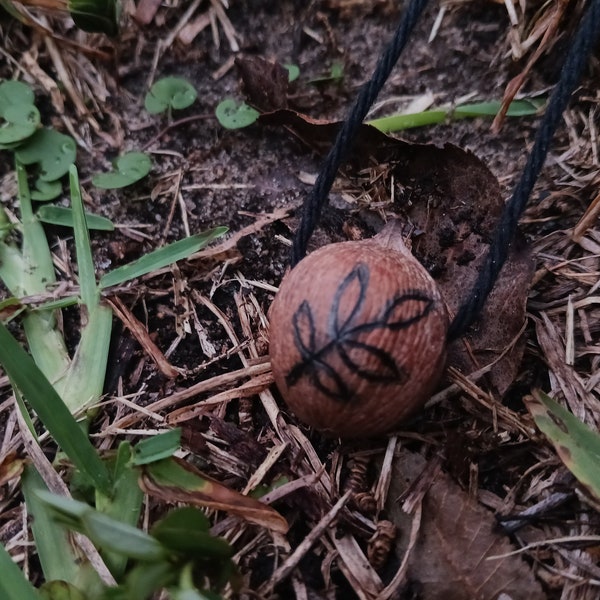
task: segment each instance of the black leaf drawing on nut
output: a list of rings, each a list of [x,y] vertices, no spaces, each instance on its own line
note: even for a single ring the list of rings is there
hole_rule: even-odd
[[[301,357],[286,377],[286,384],[291,387],[303,377],[308,377],[314,387],[327,396],[338,401],[352,401],[355,392],[350,389],[343,374],[331,364],[330,358],[340,357],[338,361],[353,374],[368,381],[385,384],[406,380],[408,374],[403,366],[398,364],[393,355],[384,349],[360,339],[360,335],[379,329],[395,331],[405,329],[423,319],[432,309],[434,301],[426,292],[411,289],[385,302],[380,317],[364,323],[361,318],[370,278],[370,270],[366,264],[360,262],[344,279],[335,293],[323,336],[317,336],[317,325],[309,302],[305,299],[294,314],[292,320],[294,341]],[[412,313],[405,314],[407,302],[411,302]]]

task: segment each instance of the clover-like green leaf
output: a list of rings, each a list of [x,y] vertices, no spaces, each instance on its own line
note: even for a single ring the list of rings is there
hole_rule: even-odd
[[[35,188],[31,190],[31,199],[41,202],[53,200],[61,194],[62,190],[62,184],[60,180],[50,181],[43,181],[42,179],[38,178],[35,183]]]
[[[70,165],[74,163],[76,156],[76,144],[72,137],[60,133],[55,130],[43,128],[38,130],[23,143],[15,152],[17,160],[25,165],[38,164],[40,169],[39,178],[46,182],[55,181],[67,173]]]
[[[328,74],[311,79],[308,83],[315,84],[321,84],[333,82],[339,82],[343,79],[344,75],[344,64],[336,60],[331,66],[330,70]]]
[[[5,81],[0,84],[0,116],[8,106],[16,106],[20,105],[25,106],[30,106],[34,104],[34,94],[31,88],[23,82],[10,80],[12,81]]]
[[[155,82],[145,97],[144,105],[146,110],[152,114],[158,114],[163,112],[170,108],[177,110],[183,109],[188,107],[196,101],[197,94],[196,90],[191,83],[184,79],[179,77],[165,77]]]
[[[215,113],[220,124],[227,129],[237,129],[246,127],[254,123],[260,115],[260,113],[243,102],[239,104],[232,98],[222,100],[217,106]]]
[[[24,104],[14,104],[6,107],[1,114],[3,121],[0,126],[0,144],[13,144],[21,142],[34,134],[40,123],[40,115],[38,109],[32,104],[28,105]]]
[[[285,64],[284,67],[288,72],[288,82],[290,83],[294,81],[299,77],[300,73],[300,69],[298,65],[294,64]]]
[[[104,189],[116,189],[128,186],[138,181],[147,175],[150,171],[152,167],[152,162],[148,155],[141,152],[132,151],[122,155],[114,161],[115,171],[107,173],[101,173],[97,174],[92,177],[92,184],[97,187]]]

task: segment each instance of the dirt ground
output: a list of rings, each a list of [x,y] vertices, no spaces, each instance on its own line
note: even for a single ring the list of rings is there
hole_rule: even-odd
[[[78,135],[77,163],[89,208],[118,224],[115,232],[91,234],[98,273],[134,259],[163,244],[215,226],[227,225],[232,243],[217,241],[216,249],[118,291],[118,296],[181,375],[168,379],[117,318],[105,389],[107,401],[94,424],[94,437],[105,450],[171,423],[183,427],[184,455],[211,477],[240,491],[252,480],[272,493],[276,484],[297,484],[272,503],[291,525],[285,536],[217,512],[210,512],[215,532],[232,541],[243,582],[242,598],[549,598],[596,599],[600,582],[596,542],[577,542],[578,536],[598,535],[598,518],[593,499],[581,488],[534,425],[522,399],[538,387],[598,426],[599,407],[597,282],[600,237],[593,221],[576,243],[571,235],[598,193],[598,62],[594,59],[556,137],[521,227],[535,261],[525,318],[518,314],[516,328],[525,331],[500,379],[450,372],[436,392],[437,401],[392,435],[362,442],[330,440],[302,424],[287,410],[269,376],[267,312],[287,267],[300,207],[322,162],[318,153],[284,128],[260,123],[235,131],[223,129],[213,114],[223,97],[245,98],[233,57],[240,54],[299,65],[301,75],[289,96],[295,110],[316,119],[341,120],[359,88],[368,78],[401,13],[394,2],[246,2],[200,2],[189,20],[210,13],[213,21],[185,45],[174,33],[189,3],[174,1],[162,5],[150,23],[141,27],[129,16],[117,43],[67,27],[63,15],[41,15],[58,37],[53,41],[86,111],[79,114],[44,35],[2,16],[0,78],[22,78],[33,84],[44,122]],[[433,96],[433,105],[500,99],[510,79],[522,72],[537,44],[523,49],[519,60],[513,54],[543,14],[544,3],[533,2],[513,27],[503,2],[458,2],[441,6],[431,2],[371,116],[393,114],[413,97]],[[500,199],[508,199],[533,141],[539,116],[508,118],[498,134],[490,132],[491,119],[468,119],[402,132],[403,140],[442,147],[449,142],[477,156],[498,180]],[[377,204],[373,172],[348,171],[337,183],[309,248],[375,232],[394,211],[394,206]],[[184,76],[198,89],[197,103],[168,119],[143,112],[143,97],[150,84],[165,74]],[[89,178],[125,150],[147,149],[153,160],[152,174],[134,186],[113,192],[93,188]],[[545,96],[555,81],[581,4],[573,1],[552,44],[533,66],[521,93]],[[0,503],[0,539],[11,540],[21,528],[18,487],[9,489]],[[16,432],[9,440],[5,434],[13,408],[8,380],[0,378],[0,435],[3,450],[24,450]],[[118,402],[121,397],[147,407],[205,381],[205,390],[156,410],[161,422]],[[2,202],[14,208],[10,190],[11,160],[1,154]],[[55,251],[67,260],[72,247],[67,230],[54,228],[51,239],[68,241]],[[65,109],[53,104],[44,75],[58,83]],[[343,63],[343,80],[309,83],[327,76],[335,62]],[[353,494],[328,526],[323,520],[349,489]],[[77,323],[67,309],[64,319],[76,342]],[[515,301],[524,305],[529,283],[526,276]],[[149,500],[148,509],[155,517],[162,508]],[[572,343],[574,360],[567,365],[564,356]],[[83,45],[77,50],[62,41],[63,36]],[[221,20],[210,12],[217,4],[225,17]],[[178,411],[195,406],[194,419]],[[32,554],[32,579],[39,579]]]

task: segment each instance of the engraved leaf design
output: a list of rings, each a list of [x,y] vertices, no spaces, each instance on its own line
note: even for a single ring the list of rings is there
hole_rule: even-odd
[[[409,290],[401,296],[395,298],[389,303],[384,312],[382,318],[383,326],[393,330],[403,329],[415,323],[425,317],[431,310],[434,304],[434,300],[424,292],[419,290]],[[405,304],[412,303],[407,307]]]
[[[338,352],[344,363],[351,371],[370,381],[382,383],[388,383],[401,381],[406,378],[406,371],[398,365],[392,355],[388,352],[374,345],[354,340],[347,340],[338,346]]]
[[[295,342],[304,360],[314,354],[315,344],[315,329],[314,320],[309,303],[305,299],[294,314],[292,321]]]
[[[316,368],[312,369],[311,374],[312,383],[321,392],[331,398],[340,401],[348,401],[352,399],[353,393],[345,382],[343,377],[332,367],[327,363],[323,361],[315,365]]]
[[[359,263],[345,278],[335,293],[329,318],[329,328],[334,338],[342,334],[354,320],[362,308],[366,297],[366,292],[370,277],[369,268],[363,263]],[[347,304],[347,308],[343,307]]]
[[[364,263],[358,263],[343,280],[336,291],[332,300],[332,306],[327,318],[325,342],[317,348],[316,324],[309,302],[304,300],[292,317],[294,341],[301,358],[287,374],[286,381],[289,386],[296,384],[302,376],[308,377],[315,388],[328,397],[340,401],[351,401],[356,393],[346,382],[346,371],[365,380],[380,383],[400,382],[407,379],[408,374],[389,351],[359,339],[361,334],[379,329],[398,331],[409,327],[426,316],[434,306],[434,300],[423,291],[410,290],[389,300],[378,318],[368,322],[361,322],[361,312],[365,303],[370,276],[369,266]],[[336,353],[340,360],[331,361],[330,357]]]

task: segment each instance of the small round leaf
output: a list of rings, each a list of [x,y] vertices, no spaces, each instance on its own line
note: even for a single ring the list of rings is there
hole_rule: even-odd
[[[76,155],[76,144],[72,137],[60,133],[52,129],[39,129],[30,137],[26,141],[23,145],[19,146],[15,153],[17,160],[25,165],[38,164],[40,169],[39,178],[45,182],[55,181],[67,173],[70,165],[74,163]]]
[[[215,114],[220,124],[227,129],[236,129],[246,127],[250,125],[256,121],[260,115],[260,113],[243,102],[239,104],[233,99],[229,98],[220,102],[216,108]]]
[[[300,69],[298,65],[294,64],[285,64],[284,67],[288,72],[288,82],[290,83],[294,81],[299,77],[300,73]]]
[[[23,141],[34,134],[40,123],[40,115],[38,110],[33,104],[29,105],[23,104],[14,104],[5,108],[2,115],[4,121],[0,126],[0,144],[14,144]]]
[[[92,184],[97,187],[104,189],[116,189],[128,186],[138,181],[147,175],[153,166],[151,160],[145,153],[133,151],[125,154],[117,158],[114,164],[115,171],[107,173],[101,173],[97,174],[92,177]]]
[[[58,180],[46,182],[39,178],[35,181],[35,188],[31,190],[31,198],[34,200],[43,202],[52,200],[58,197],[62,191],[62,183]]]
[[[152,114],[158,114],[164,112],[170,107],[176,110],[187,108],[196,100],[197,94],[196,90],[187,80],[177,77],[166,77],[154,83],[150,90],[146,95],[144,104],[147,111]]]
[[[0,84],[0,116],[8,106],[15,105],[22,105],[29,106],[34,104],[34,94],[31,88],[23,82],[10,80],[12,81],[5,81]]]

